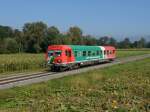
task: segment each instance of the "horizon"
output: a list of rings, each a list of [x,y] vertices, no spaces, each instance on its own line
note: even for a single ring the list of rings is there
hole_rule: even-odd
[[[148,0],[144,0],[144,3],[140,0],[131,0],[133,1],[128,0],[124,1],[116,0],[115,1],[111,0],[94,0],[90,1],[84,0],[75,0],[77,1],[67,0],[61,1],[55,0],[47,1],[49,0],[42,1],[30,0],[32,1],[26,0],[27,1],[21,0],[14,0],[12,1],[6,0],[1,2],[0,7],[1,18],[0,19],[0,25],[9,26],[13,28],[20,29],[22,29],[24,23],[31,22],[41,21],[45,23],[49,26],[55,26],[61,31],[59,32],[64,32],[68,31],[69,27],[73,26],[77,26],[81,28],[83,32],[83,34],[89,34],[97,37],[104,36],[111,36],[117,39],[117,40],[121,40],[126,37],[129,37],[131,41],[136,40],[137,40],[141,37],[146,37],[147,40],[150,40],[150,30],[149,32],[150,26],[149,22],[150,18],[150,14],[147,13],[150,11],[150,1]]]

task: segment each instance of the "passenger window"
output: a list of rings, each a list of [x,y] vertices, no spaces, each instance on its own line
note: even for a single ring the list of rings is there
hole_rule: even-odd
[[[73,52],[75,53],[75,57],[77,57],[77,51]]]
[[[107,55],[109,55],[109,50],[107,50]]]
[[[86,56],[86,51],[83,51],[83,56]]]
[[[91,51],[88,51],[88,56],[91,56]]]
[[[66,49],[65,54],[67,57],[68,55],[68,51]]]
[[[71,57],[71,51],[68,51],[68,57]]]
[[[66,50],[65,52],[66,56],[71,57],[71,51]]]
[[[102,53],[102,51],[100,51],[100,56]]]
[[[104,55],[106,55],[106,51],[104,49]]]
[[[112,54],[112,51],[110,51],[110,54]]]
[[[77,55],[78,57],[82,56],[82,52],[80,50]]]
[[[115,50],[113,50],[113,55],[115,52]]]
[[[92,56],[95,56],[95,51],[93,51],[92,54]]]
[[[100,53],[100,51],[97,51],[97,55],[101,54]]]

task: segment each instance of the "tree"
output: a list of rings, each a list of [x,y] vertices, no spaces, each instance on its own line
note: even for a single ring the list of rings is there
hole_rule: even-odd
[[[84,45],[97,45],[97,41],[96,38],[95,38],[90,35],[87,35],[83,37],[84,39]]]
[[[130,48],[131,47],[131,43],[129,38],[125,38],[124,40],[119,43],[118,42],[118,47],[121,48]]]
[[[109,45],[109,37],[107,36],[103,36],[105,37],[100,37],[98,41],[98,45]]]
[[[109,45],[111,45],[116,47],[117,45],[117,41],[112,37],[110,38],[109,39]]]
[[[62,43],[60,41],[60,33],[58,28],[54,26],[50,26],[52,27],[47,28],[46,35],[43,40],[41,44],[42,51],[44,51],[45,52],[48,46],[49,45],[58,44]]]
[[[4,39],[0,39],[0,54],[6,53],[5,52],[6,48],[5,47]]]
[[[69,30],[69,32],[70,36],[75,38],[83,36],[82,35],[82,31],[79,27],[75,26],[74,27],[70,27]]]
[[[14,34],[13,34],[15,39],[18,44],[18,48],[19,46],[18,51],[19,52],[23,52],[23,45],[24,41],[25,41],[23,37],[23,33],[17,29],[14,30]]]
[[[47,33],[48,44],[51,44],[49,45],[54,44],[60,44],[56,41],[59,40],[59,33],[60,33],[57,27],[53,26],[52,26],[48,28]]]
[[[148,43],[147,41],[146,47],[149,48],[150,48],[150,40]]]
[[[13,37],[13,29],[11,27],[7,26],[1,26],[0,24],[0,39],[8,38],[9,37]]]
[[[146,40],[142,37],[138,42],[137,48],[144,48],[146,45]]]
[[[74,27],[70,27],[69,30],[68,35],[71,39],[72,40],[72,44],[81,44],[79,45],[83,44],[82,31],[79,27],[75,26]]]
[[[47,25],[42,22],[34,22],[32,23],[26,23],[23,28],[24,37],[25,39],[24,43],[25,49],[26,52],[37,53],[42,51],[42,47],[41,47],[45,37],[46,37],[47,33]]]
[[[4,50],[5,48],[4,53],[17,53],[18,51],[18,45],[17,41],[13,38],[6,38],[4,41]]]

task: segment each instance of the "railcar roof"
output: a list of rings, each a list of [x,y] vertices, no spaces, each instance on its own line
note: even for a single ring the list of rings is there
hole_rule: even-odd
[[[81,50],[99,50],[101,48],[98,46],[91,46],[79,45],[69,45],[72,49]]]

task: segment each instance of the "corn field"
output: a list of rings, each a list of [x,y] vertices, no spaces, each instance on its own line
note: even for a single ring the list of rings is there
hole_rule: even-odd
[[[46,68],[45,56],[44,53],[38,54],[21,53],[19,54],[0,54],[0,73],[11,72],[16,71],[23,72],[21,71],[32,70],[36,70]],[[150,52],[150,51],[135,50],[135,51],[126,50],[124,51],[117,51],[117,58],[118,58],[122,57],[120,58],[131,56],[146,54],[149,54]]]
[[[44,56],[45,58],[44,54],[31,54],[23,53],[21,54],[4,54],[0,55],[0,73],[8,72],[17,71],[22,71],[34,69],[38,69],[45,68],[45,61]]]

